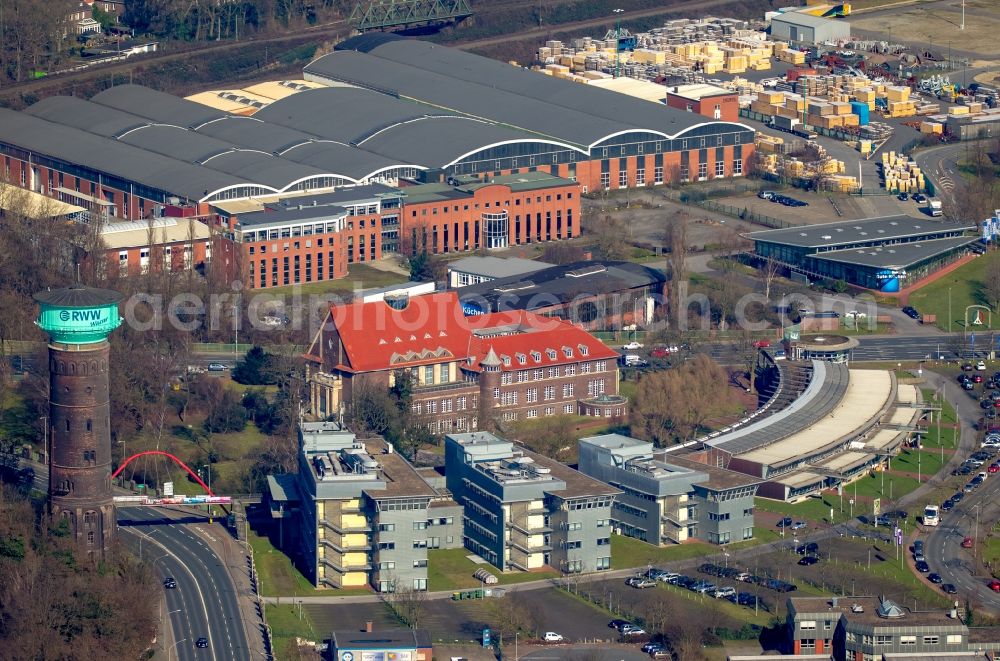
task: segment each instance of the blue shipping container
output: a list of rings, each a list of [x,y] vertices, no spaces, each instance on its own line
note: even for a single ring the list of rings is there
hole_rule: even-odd
[[[859,116],[859,125],[864,126],[869,123],[869,109],[868,104],[864,102],[851,101],[852,113],[853,113]]]

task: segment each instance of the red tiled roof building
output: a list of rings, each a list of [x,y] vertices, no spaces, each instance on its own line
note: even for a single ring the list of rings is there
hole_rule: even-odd
[[[465,317],[455,292],[443,292],[397,301],[334,305],[306,354],[311,410],[316,418],[336,417],[350,405],[354,389],[363,381],[382,387],[391,387],[405,371],[412,379],[412,411],[423,419],[434,434],[484,429],[483,420],[506,422],[565,414],[576,414],[620,418],[627,415],[627,400],[618,395],[617,353],[584,330],[568,322],[520,310]]]

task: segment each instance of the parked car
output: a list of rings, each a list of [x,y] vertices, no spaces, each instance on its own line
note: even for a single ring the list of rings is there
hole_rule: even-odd
[[[972,363],[963,363],[961,367],[962,371],[973,371],[974,367]]]
[[[780,528],[785,527],[789,527],[792,525],[793,521],[791,517],[785,517],[777,522],[776,526]]]
[[[981,371],[985,371],[986,369],[986,365],[984,361],[981,360],[976,363],[976,370]]]
[[[974,545],[974,540],[970,537],[964,537],[961,543],[962,548],[972,548]]]
[[[943,580],[941,576],[937,573],[930,573],[927,578],[930,583],[935,584],[942,584]]]
[[[768,348],[772,345],[768,339],[760,339],[752,343],[755,348]]]
[[[989,588],[995,592],[1000,593],[1000,580],[992,579],[987,584]]]
[[[608,627],[620,630],[626,625],[632,624],[630,622],[625,620],[619,619],[614,619],[609,622]]]
[[[772,200],[777,194],[777,192],[764,190],[765,191],[761,191],[757,194],[758,198],[768,200]]]
[[[626,584],[637,589],[642,589],[655,587],[657,583],[656,581],[647,577],[635,576],[637,577],[632,577],[626,580]]]
[[[942,503],[941,507],[941,511],[946,512],[950,511],[954,508],[955,502],[949,499]]]
[[[735,596],[736,592],[734,588],[730,587],[719,587],[712,591],[710,595],[716,598],[727,598],[731,596]]]
[[[957,593],[957,588],[953,584],[947,583],[941,585],[941,588],[946,594],[953,595]]]
[[[928,563],[925,561],[919,561],[915,563],[915,567],[919,573],[928,573],[930,570]]]
[[[910,198],[907,192],[902,192],[897,195],[897,199],[901,201],[906,201]]]
[[[902,312],[908,316],[913,319],[919,319],[919,313],[916,309],[911,306],[906,306],[902,308]]]
[[[651,357],[656,358],[666,358],[671,354],[666,347],[654,347],[650,353]]]
[[[554,632],[549,631],[544,633],[543,638],[544,642],[563,642],[564,638],[561,634]]]
[[[796,522],[792,524],[791,529],[794,530],[798,530],[806,527],[807,524],[803,521],[796,521]]]
[[[217,372],[222,371],[226,371],[229,369],[226,365],[219,363],[210,363],[208,366],[208,370]]]
[[[622,636],[634,636],[645,635],[646,631],[643,629],[634,625],[629,625],[624,627],[622,631]]]
[[[807,556],[800,559],[797,564],[804,566],[810,566],[819,563],[819,558],[815,556]]]
[[[623,349],[630,350],[635,350],[643,348],[643,344],[636,341],[633,341],[623,345]]]
[[[912,196],[912,200],[917,203],[921,203],[925,201],[926,201],[926,196],[922,195],[924,194],[917,193]]]

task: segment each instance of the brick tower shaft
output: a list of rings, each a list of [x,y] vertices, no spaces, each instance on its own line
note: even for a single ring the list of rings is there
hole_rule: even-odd
[[[116,526],[111,481],[110,403],[108,370],[110,345],[106,341],[94,344],[78,345],[49,344],[50,388],[50,438],[51,444],[49,470],[50,511],[55,520],[65,519],[80,549],[103,556],[112,542]]]

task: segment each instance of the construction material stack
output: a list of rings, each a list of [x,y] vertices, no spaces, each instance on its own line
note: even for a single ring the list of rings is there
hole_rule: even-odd
[[[890,151],[881,153],[881,168],[886,190],[892,193],[899,193],[903,192],[911,194],[927,192],[924,176],[917,164],[906,156]]]

